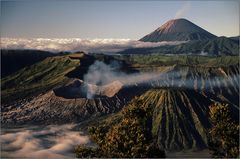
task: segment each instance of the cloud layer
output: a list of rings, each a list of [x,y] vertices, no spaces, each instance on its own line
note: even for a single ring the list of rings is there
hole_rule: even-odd
[[[56,52],[63,51],[73,51],[71,52],[78,51],[90,52],[99,53],[108,53],[121,51],[128,48],[139,48],[156,47],[166,45],[177,45],[185,42],[181,41],[177,41],[165,42],[167,41],[153,43],[151,42],[143,42],[135,40],[125,39],[87,39],[71,38],[61,39],[53,38],[55,39],[37,38],[1,38],[1,48],[4,49],[34,49],[50,51]]]
[[[69,125],[53,126],[49,126],[42,128],[32,128],[16,130],[11,131],[7,130],[7,132],[2,131],[0,138],[0,142],[2,147],[1,152],[1,157],[15,157],[22,158],[20,157],[26,158],[24,157],[33,158],[73,158],[74,156],[73,151],[75,146],[81,144],[88,144],[90,139],[86,136],[82,135],[77,131],[73,131],[74,125]]]

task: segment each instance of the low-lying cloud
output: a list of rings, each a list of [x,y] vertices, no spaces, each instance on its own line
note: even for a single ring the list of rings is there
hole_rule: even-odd
[[[77,131],[72,130],[75,125],[69,125],[47,126],[43,128],[25,128],[13,130],[7,130],[7,132],[2,131],[0,138],[0,142],[2,147],[1,152],[1,157],[34,158],[73,158],[74,156],[73,150],[76,145],[83,144],[88,144],[89,140],[88,136],[82,135]]]
[[[186,42],[184,41],[175,41],[151,42],[144,42],[135,40],[125,39],[91,39],[69,38],[62,39],[56,38],[50,39],[42,38],[1,38],[1,48],[4,49],[33,49],[51,51],[55,52],[64,51],[72,51],[70,52],[81,51],[95,53],[112,53],[124,50],[130,48],[142,48],[155,47],[167,45],[176,45]]]

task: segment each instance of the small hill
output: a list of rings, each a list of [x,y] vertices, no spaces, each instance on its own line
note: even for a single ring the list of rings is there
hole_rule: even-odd
[[[240,36],[235,36],[233,37],[229,37],[230,39],[235,40],[239,42],[240,38]]]
[[[199,40],[205,40],[215,38],[216,36],[212,34],[193,23],[185,19],[174,19],[167,22],[157,29],[156,30],[140,39],[140,41],[149,42],[171,41],[180,41]]]
[[[95,121],[100,117],[120,111],[124,105],[126,105],[132,98],[141,94],[146,90],[134,87],[124,87],[118,80],[103,86],[99,86],[89,85],[86,83],[84,83],[80,80],[74,80],[67,84],[60,84],[62,87],[51,90],[37,95],[33,98],[26,98],[26,99],[17,101],[13,104],[6,105],[2,106],[2,111],[1,113],[2,117],[1,124],[5,126],[11,126],[25,124],[40,124],[44,125],[49,124],[62,124],[76,122],[80,122],[91,119]],[[87,96],[87,92],[83,91],[81,87],[87,87],[96,89],[95,95],[90,98]]]
[[[151,89],[139,96],[133,99],[130,103],[135,100],[139,100],[143,103],[138,103],[140,107],[150,108],[150,113],[152,116],[148,119],[149,121],[147,125],[151,131],[151,135],[154,139],[153,143],[157,145],[161,149],[168,151],[177,151],[190,149],[194,150],[206,148],[208,143],[207,131],[211,126],[208,116],[209,106],[213,102],[206,97],[193,90],[185,89],[159,88],[156,89]],[[115,125],[119,123],[123,117],[124,112],[124,108],[129,108],[126,105],[120,112],[110,116],[101,120],[90,122],[90,124],[98,126],[99,125],[110,127]]]
[[[47,58],[47,57],[51,57],[57,55],[50,52],[37,50],[7,50],[3,49],[2,51],[1,49],[1,77],[4,77],[13,73],[27,66],[29,66],[41,61]]]
[[[207,129],[211,126],[207,115],[209,110],[208,108],[211,103],[209,99],[198,93],[194,91],[185,90],[159,89],[155,89],[147,92],[138,98],[143,99],[145,105],[153,105],[152,132],[153,136],[160,148],[167,150],[175,150],[199,148],[205,148],[207,145]]]
[[[188,150],[199,150],[204,149],[208,147],[208,130],[212,126],[208,115],[209,111],[209,106],[216,102],[210,98],[203,93],[199,91],[191,89],[184,89],[174,88],[160,88],[150,89],[141,95],[133,99],[130,103],[136,99],[141,101],[139,107],[152,108],[148,110],[151,110],[152,117],[148,119],[148,127],[151,131],[151,135],[155,141],[153,143],[157,145],[161,149],[163,149],[169,152],[175,151]],[[98,120],[94,120],[85,122],[82,126],[88,125],[92,125],[97,126],[101,125],[107,128],[118,124],[123,118],[124,108],[129,108],[127,104],[120,112]],[[234,112],[239,110],[233,107],[232,107]]]
[[[239,48],[238,41],[230,39],[231,38],[222,37],[213,38],[213,39],[198,41],[192,41],[182,44],[172,46],[168,45],[158,47],[148,48],[139,48],[127,49],[119,53],[122,54],[156,54],[175,55],[179,54],[182,55],[193,55],[214,56],[219,56],[228,55],[232,56],[240,54],[239,53]]]
[[[192,42],[177,46],[175,46],[174,51],[176,53],[184,54],[184,53],[188,54],[188,53],[204,55],[209,55],[215,56],[222,55],[238,55],[239,53],[238,42],[234,40],[224,37],[217,37],[219,38],[210,39],[212,40],[198,41]]]
[[[4,103],[9,102],[38,94],[44,92],[53,88],[58,85],[63,84],[69,81],[69,78],[66,77],[66,75],[80,65],[80,59],[71,59],[69,54],[63,56],[59,56],[49,57],[39,62],[29,66],[25,67],[9,76],[2,78],[1,85],[1,102]]]

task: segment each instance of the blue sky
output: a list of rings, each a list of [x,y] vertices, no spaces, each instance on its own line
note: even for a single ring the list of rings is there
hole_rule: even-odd
[[[22,0],[12,1],[1,1],[1,37],[32,38],[80,38],[84,39],[89,38],[121,38],[138,39],[154,30],[167,21],[176,17],[177,12],[178,13],[178,17],[185,18],[214,34],[220,36],[234,36],[239,35],[239,0],[213,1],[136,1],[109,1],[94,1],[58,0],[43,0],[39,1],[35,0]]]

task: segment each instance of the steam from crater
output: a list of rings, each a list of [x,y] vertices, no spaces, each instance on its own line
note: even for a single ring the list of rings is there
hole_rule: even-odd
[[[175,19],[181,18],[185,16],[185,15],[188,11],[190,8],[191,7],[190,2],[185,2],[182,6],[176,13],[175,15]]]
[[[84,75],[84,82],[86,82],[90,84],[99,85],[104,85],[110,83],[114,81],[119,81],[123,83],[125,85],[129,85],[137,83],[142,83],[140,82],[146,81],[159,76],[159,74],[153,73],[128,73],[128,74],[122,71],[121,70],[121,65],[120,63],[116,61],[112,61],[110,64],[106,64],[106,63],[100,61],[96,61],[95,63],[90,66],[88,71],[87,74]]]
[[[193,89],[206,89],[204,90],[213,89],[216,87],[225,87],[234,86],[234,80],[239,85],[238,81],[240,77],[239,74],[235,75],[228,76],[224,73],[219,70],[220,74],[212,77],[203,75],[204,76],[196,76],[190,77],[186,76],[188,72],[184,72],[176,70],[173,66],[166,67],[166,69],[160,72],[136,73],[127,74],[121,70],[121,64],[115,61],[111,62],[110,64],[106,64],[100,61],[96,61],[93,65],[90,66],[88,71],[84,78],[84,82],[88,83],[88,84],[97,86],[110,84],[110,87],[115,87],[109,83],[118,81],[122,83],[125,87],[133,85],[140,85],[149,87],[153,88],[158,87],[175,87]],[[94,93],[94,88],[92,92],[87,95],[90,99]]]

